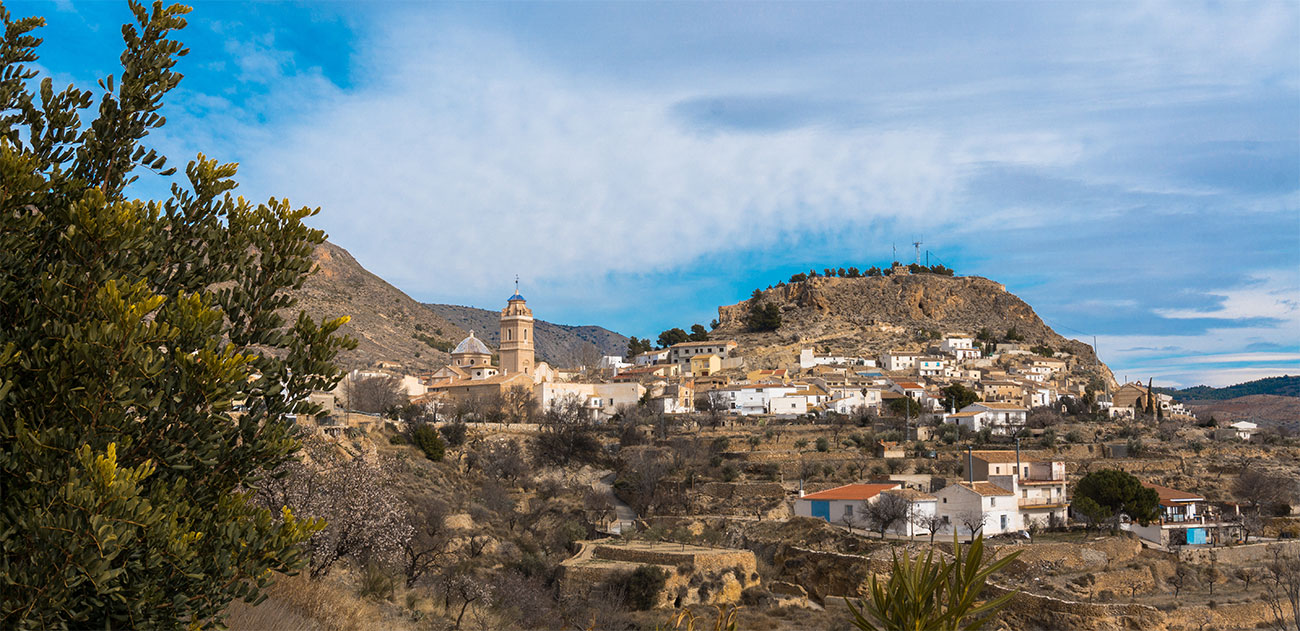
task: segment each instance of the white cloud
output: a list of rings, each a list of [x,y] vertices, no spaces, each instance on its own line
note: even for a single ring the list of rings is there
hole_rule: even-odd
[[[1209,318],[1226,319],[1240,319],[1263,318],[1275,319],[1287,323],[1293,333],[1300,336],[1300,279],[1293,270],[1271,270],[1253,274],[1246,286],[1208,291],[1207,294],[1221,298],[1222,302],[1218,307],[1210,309],[1160,309],[1155,312],[1165,318],[1182,319]]]
[[[247,183],[326,209],[319,223],[382,276],[414,293],[448,291],[446,278],[457,278],[462,294],[493,286],[518,273],[538,282],[569,278],[585,285],[607,273],[635,273],[679,268],[714,252],[772,245],[791,234],[861,229],[883,219],[910,224],[940,225],[956,216],[954,198],[972,165],[998,161],[1061,165],[1076,159],[1079,147],[1055,134],[1023,132],[952,137],[928,128],[847,130],[810,127],[772,133],[701,133],[682,127],[670,110],[685,95],[639,92],[573,77],[530,61],[507,42],[479,33],[428,32],[414,28],[387,34],[375,58],[401,60],[397,66],[370,65],[376,73],[354,94],[340,94],[289,124],[248,155]],[[276,57],[259,53],[249,66],[274,73]]]

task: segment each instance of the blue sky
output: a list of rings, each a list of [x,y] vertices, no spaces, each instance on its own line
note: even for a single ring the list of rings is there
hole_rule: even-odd
[[[420,300],[499,308],[517,274],[538,317],[564,323],[598,324],[639,337],[714,318],[715,308],[810,267],[886,264],[896,244],[903,259],[915,239],[948,267],[1002,281],[1063,335],[1092,341],[1117,374],[1175,385],[1225,385],[1272,374],[1300,374],[1300,3],[1276,3],[611,3],[199,3],[180,37],[192,50],[180,66],[186,78],[168,101],[166,128],[149,141],[180,164],[199,152],[241,165],[242,195],[323,207],[316,223],[366,267]],[[46,16],[41,64],[57,81],[87,86],[116,69],[125,2],[6,3],[13,13]],[[146,173],[136,187],[140,196],[159,195],[167,183]]]

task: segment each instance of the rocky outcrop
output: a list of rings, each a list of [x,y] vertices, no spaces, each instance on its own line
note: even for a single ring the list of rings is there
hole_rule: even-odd
[[[759,301],[781,306],[783,325],[775,332],[754,333],[746,331],[745,322],[752,301],[718,307],[720,325],[711,337],[738,339],[747,357],[747,368],[792,362],[801,347],[825,348],[835,353],[873,354],[898,346],[920,348],[933,341],[931,336],[957,332],[974,335],[983,328],[999,336],[1014,328],[1024,339],[1023,346],[1044,344],[1077,357],[1079,365],[1099,365],[1090,345],[1063,337],[1046,325],[1028,304],[1006,290],[1005,286],[981,277],[950,277],[932,274],[900,275],[856,278],[820,277],[782,285],[760,292]],[[1110,378],[1109,370],[1099,366],[1105,378]]]

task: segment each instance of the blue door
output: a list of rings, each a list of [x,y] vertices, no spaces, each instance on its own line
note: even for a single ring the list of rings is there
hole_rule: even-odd
[[[824,519],[829,522],[830,520],[829,502],[824,500],[815,500],[811,502],[811,515],[814,517],[819,517]]]
[[[1206,530],[1203,528],[1191,528],[1187,530],[1187,542],[1189,545],[1204,544],[1206,543]]]

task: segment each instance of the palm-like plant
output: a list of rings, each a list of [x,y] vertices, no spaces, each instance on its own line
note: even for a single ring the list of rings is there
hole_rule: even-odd
[[[992,563],[984,564],[984,544],[982,534],[963,549],[954,535],[953,561],[935,557],[933,549],[923,556],[912,557],[907,551],[894,555],[889,578],[883,584],[873,575],[869,598],[860,600],[858,606],[846,599],[856,627],[864,631],[967,631],[982,629],[1015,593],[1009,593],[980,603],[979,598],[990,576],[1004,568],[1019,555],[1018,551]]]

